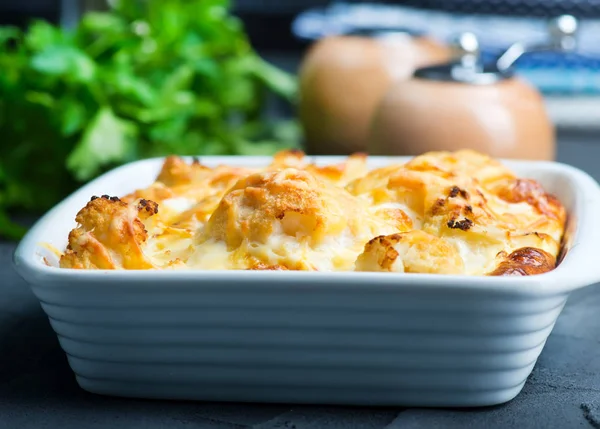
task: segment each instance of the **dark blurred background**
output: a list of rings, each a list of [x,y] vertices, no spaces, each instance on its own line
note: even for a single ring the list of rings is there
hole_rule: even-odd
[[[307,45],[294,36],[290,30],[294,18],[300,13],[308,9],[323,7],[337,2],[323,0],[233,0],[235,13],[242,18],[256,48],[265,51],[301,51]],[[480,14],[507,16],[538,17],[551,17],[566,13],[582,18],[590,19],[600,17],[600,0],[404,0],[386,1],[370,0],[369,4],[382,4],[408,6],[422,9],[455,13]],[[24,25],[33,17],[46,19],[56,22],[71,23],[83,10],[103,7],[105,0],[0,0],[0,24]],[[359,4],[365,2],[354,0],[346,0],[344,4]]]

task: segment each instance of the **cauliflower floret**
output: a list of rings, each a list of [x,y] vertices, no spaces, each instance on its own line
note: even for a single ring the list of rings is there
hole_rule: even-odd
[[[456,248],[442,239],[418,230],[376,237],[367,243],[362,254],[356,259],[355,271],[366,271],[412,273],[452,274],[464,274],[464,263]]]
[[[523,276],[539,274],[552,270],[556,265],[556,258],[552,255],[540,249],[529,247],[525,247],[516,250],[507,255],[503,251],[503,254],[499,255],[503,259],[494,271],[488,274],[491,276]]]
[[[141,199],[131,204],[125,202],[116,197],[111,197],[104,195],[100,197],[93,197],[83,209],[77,214],[76,219],[79,225],[69,233],[69,243],[66,251],[60,260],[60,267],[65,268],[108,269],[149,269],[154,267],[142,252],[141,246],[149,237],[143,221],[154,215],[158,212],[158,205],[152,201]]]

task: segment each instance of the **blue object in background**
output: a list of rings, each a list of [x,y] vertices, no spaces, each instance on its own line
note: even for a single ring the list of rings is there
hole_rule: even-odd
[[[388,5],[335,3],[329,7],[309,10],[299,15],[292,24],[292,31],[298,38],[314,40],[330,35],[360,31],[361,29],[380,30],[404,29],[418,33],[424,33],[443,41],[448,41],[457,34],[466,31],[473,32],[479,38],[483,61],[492,61],[503,51],[514,42],[534,42],[547,39],[547,20],[543,18],[480,14],[470,14]],[[518,60],[515,66],[520,75],[527,79],[546,95],[600,95],[600,19],[580,20],[578,42],[579,47],[576,53],[561,53],[549,52],[528,54]]]
[[[537,86],[544,94],[553,95],[600,95],[600,58],[564,53],[546,52],[542,53],[532,53],[522,57],[516,62],[515,67],[519,74]],[[493,61],[500,51],[494,50],[483,50],[482,55],[484,61]]]

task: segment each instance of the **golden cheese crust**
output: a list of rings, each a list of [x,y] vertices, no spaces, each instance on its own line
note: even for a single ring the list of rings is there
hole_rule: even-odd
[[[91,200],[77,215],[78,226],[69,234],[69,244],[60,261],[62,268],[97,269],[217,269],[359,271],[506,276],[538,274],[552,270],[556,265],[566,221],[565,207],[536,181],[518,177],[498,161],[474,151],[430,152],[403,163],[368,171],[366,154],[356,154],[335,165],[315,165],[300,151],[290,150],[277,153],[269,166],[253,169],[230,166],[207,167],[196,159],[190,162],[175,156],[167,157],[154,183],[121,198],[105,196]]]
[[[565,209],[558,200],[544,191],[540,184],[532,180],[518,178],[500,163],[479,153],[465,150],[453,153],[443,152],[433,152],[415,158],[402,166],[391,166],[375,170],[349,184],[346,188],[354,195],[366,198],[373,207],[393,205],[409,213],[415,223],[415,228],[453,244],[459,251],[465,267],[464,274],[483,275],[493,271],[512,252],[522,247],[537,248],[555,256],[559,253],[566,217]]]
[[[397,217],[385,211],[375,212],[344,190],[308,171],[294,168],[285,168],[256,173],[241,180],[223,197],[199,238],[199,249],[192,261],[193,265],[208,268],[215,263],[209,258],[207,262],[205,254],[215,254],[215,243],[221,243],[230,254],[229,261],[230,265],[238,268],[259,269],[264,266],[306,270],[330,270],[351,269],[365,242],[380,230],[392,232],[403,228],[400,222],[410,223],[410,219]]]

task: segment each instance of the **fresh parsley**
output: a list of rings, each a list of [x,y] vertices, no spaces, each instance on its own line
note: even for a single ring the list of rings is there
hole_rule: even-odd
[[[11,27],[0,27],[0,237],[19,238],[24,229],[11,222],[7,214],[9,210],[20,209],[41,211],[50,207],[80,184],[117,165],[137,159],[174,153],[184,155],[223,154],[269,154],[279,149],[297,145],[298,131],[294,122],[274,122],[265,118],[264,107],[271,93],[294,104],[297,92],[295,78],[261,59],[251,47],[241,22],[231,14],[228,2],[224,0],[114,0],[110,11],[86,13],[75,29],[66,30],[42,21],[33,22],[25,31]]]

